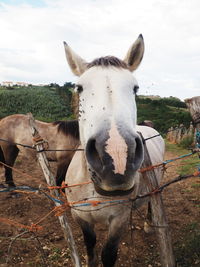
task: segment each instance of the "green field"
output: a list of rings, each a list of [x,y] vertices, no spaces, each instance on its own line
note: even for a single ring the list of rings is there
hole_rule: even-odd
[[[52,121],[73,118],[71,107],[72,91],[73,84],[67,82],[63,87],[53,83],[46,86],[31,86],[23,88],[21,87],[12,87],[6,88],[0,87],[0,118],[13,114],[20,113],[25,114],[31,111],[36,119],[47,121]],[[136,99],[138,111],[138,122],[142,122],[144,120],[149,120],[153,121],[156,129],[162,133],[165,133],[169,127],[178,125],[182,123],[186,126],[189,126],[191,119],[189,112],[187,111],[185,103],[174,97],[164,98],[158,98],[139,96]]]
[[[53,84],[51,85],[42,87],[38,86],[33,86],[25,88],[10,88],[8,89],[4,88],[0,88],[0,118],[13,114],[18,114],[16,113],[25,114],[31,112],[37,119],[45,121],[52,121],[70,118],[71,114],[70,104],[72,92],[71,91],[71,87],[61,87]]]
[[[171,127],[177,126],[181,124],[183,124],[187,127],[189,127],[189,124],[192,119],[191,118],[190,114],[186,108],[186,107],[185,103],[174,97],[164,98],[150,99],[152,98],[144,98],[140,95],[137,99],[138,113],[138,121],[140,122],[144,120],[151,120],[154,122],[155,128],[159,131],[164,134]]]

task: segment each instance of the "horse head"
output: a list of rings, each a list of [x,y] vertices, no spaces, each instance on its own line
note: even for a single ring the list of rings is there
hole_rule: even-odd
[[[138,176],[138,172],[143,160],[143,144],[140,135],[136,132],[137,110],[135,100],[135,93],[138,88],[137,80],[133,77],[132,72],[137,69],[143,57],[144,49],[144,42],[141,34],[130,48],[124,60],[109,56],[96,59],[89,64],[79,56],[65,43],[64,43],[67,60],[72,72],[79,77],[77,84],[75,89],[79,95],[79,126],[81,143],[85,150],[85,155],[87,163],[96,191],[103,195],[120,195],[130,193],[133,189]]]

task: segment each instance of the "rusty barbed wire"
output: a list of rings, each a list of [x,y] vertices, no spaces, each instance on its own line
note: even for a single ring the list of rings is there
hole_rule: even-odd
[[[18,143],[8,140],[1,138],[0,137],[0,141],[1,141],[15,145],[21,146],[27,148],[34,150],[36,150],[34,145],[32,146],[26,144]],[[66,151],[84,151],[84,149],[51,149],[47,148],[49,149],[45,149],[39,152],[47,151],[45,152],[54,152],[59,151],[57,152],[61,151],[59,152]],[[161,136],[161,134],[159,133],[155,135],[150,137],[144,138],[143,141],[144,142],[151,139],[155,138],[159,136]],[[166,131],[165,134],[167,134],[169,132],[174,131],[180,128],[176,128],[176,129]],[[48,144],[48,141],[44,141],[47,142]],[[184,127],[179,127],[182,128]]]
[[[132,208],[135,201],[139,199],[147,198],[154,194],[161,193],[164,189],[170,185],[180,181],[186,179],[193,177],[197,177],[200,176],[200,169],[192,174],[188,175],[180,175],[172,180],[158,187],[153,189],[153,190],[142,195],[138,195],[134,198],[118,199],[112,199],[104,197],[98,197],[98,201],[95,197],[89,197],[78,201],[72,202],[68,201],[62,197],[59,199],[46,192],[48,190],[57,189],[62,190],[66,188],[78,186],[83,186],[92,182],[92,181],[71,185],[63,184],[60,186],[54,186],[43,188],[39,187],[35,188],[27,186],[19,186],[11,188],[9,187],[0,189],[0,193],[3,192],[9,192],[14,191],[19,192],[37,193],[39,192],[43,194],[49,199],[60,204],[60,207],[55,207],[47,214],[41,218],[40,218],[38,222],[28,226],[6,218],[0,218],[0,222],[15,226],[21,228],[25,229],[32,232],[42,230],[42,227],[38,225],[45,220],[49,216],[53,213],[57,216],[59,216],[68,209],[80,210],[84,212],[88,212],[80,207],[90,206],[94,207],[93,211],[97,211],[107,207],[115,206],[121,204],[126,205],[130,205],[130,203]],[[199,150],[200,149],[196,148],[189,153],[184,155],[182,155],[172,159],[166,160],[162,162],[139,170],[141,173],[154,170],[154,169],[163,166],[164,168],[167,164],[183,158],[188,157],[197,153],[199,154]],[[16,168],[12,167],[8,165],[3,162],[0,162],[3,165],[13,169],[14,171],[18,171],[19,173],[29,177],[34,178],[32,176],[25,173],[23,173]],[[159,135],[156,135],[151,138],[157,137]],[[148,141],[150,138],[147,138]]]

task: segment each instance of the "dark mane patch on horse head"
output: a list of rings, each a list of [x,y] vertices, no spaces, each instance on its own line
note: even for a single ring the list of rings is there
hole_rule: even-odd
[[[58,125],[58,132],[61,132],[65,134],[65,135],[69,135],[79,140],[80,136],[79,135],[79,128],[78,121],[76,120],[73,120],[69,121],[59,121],[53,122],[53,125]]]
[[[117,58],[118,57],[111,56],[107,56],[105,57],[101,57],[94,60],[90,63],[88,63],[87,67],[88,69],[95,66],[107,67],[112,66],[119,68],[121,68],[128,69],[128,68],[127,64],[123,61]]]

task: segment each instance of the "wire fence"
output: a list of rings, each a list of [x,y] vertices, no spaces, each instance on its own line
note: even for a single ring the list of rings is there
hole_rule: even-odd
[[[97,211],[107,207],[118,205],[123,205],[130,204],[132,208],[132,205],[136,200],[146,198],[151,196],[155,194],[161,193],[165,188],[173,184],[186,179],[196,177],[200,177],[200,167],[193,173],[189,175],[180,175],[172,179],[168,182],[161,185],[151,191],[133,198],[115,199],[111,199],[104,197],[98,197],[98,200],[94,197],[87,198],[74,202],[69,202],[64,195],[63,191],[65,188],[85,186],[86,184],[93,183],[90,181],[85,183],[70,185],[64,184],[64,183],[60,186],[33,187],[27,186],[5,187],[0,189],[0,193],[10,192],[23,193],[33,193],[37,195],[42,194],[49,199],[55,203],[59,203],[61,206],[55,207],[46,214],[35,223],[28,225],[22,224],[14,220],[6,218],[0,218],[0,222],[6,224],[11,225],[24,230],[24,233],[31,232],[31,233],[39,231],[43,229],[43,228],[40,224],[51,215],[59,216],[68,209],[74,209],[83,211],[88,212],[82,208],[88,206],[93,206],[93,211]],[[155,165],[150,166],[142,168],[138,171],[141,173],[148,172],[160,167],[166,170],[166,165],[168,164],[184,158],[189,157],[195,154],[199,157],[200,150],[199,147],[199,140],[200,136],[198,131],[197,134],[197,144],[196,148],[189,153],[170,159],[166,160]],[[24,176],[31,178],[33,178],[31,175],[20,171],[16,168],[12,167],[4,162],[0,162],[0,164],[10,168]],[[14,143],[4,139],[0,139],[0,141],[8,142],[17,145],[22,146],[26,148],[35,149],[35,147],[24,144]],[[60,197],[58,198],[48,192],[54,189],[60,189]],[[63,150],[44,149],[44,151],[83,151],[83,149],[72,149],[74,150],[66,149],[68,150],[61,149]],[[153,136],[142,140],[145,142],[153,138],[160,136],[160,133]],[[8,246],[10,251],[13,243],[13,242]]]
[[[77,184],[69,185],[63,183],[61,186],[49,186],[41,188],[42,187],[33,188],[35,187],[25,186],[7,187],[0,189],[0,193],[7,192],[22,192],[41,193],[54,202],[61,204],[61,207],[57,207],[57,209],[64,211],[69,208],[76,209],[80,207],[87,206],[91,206],[95,207],[99,205],[103,205],[103,207],[95,209],[98,210],[105,207],[107,207],[110,205],[122,204],[124,203],[133,202],[139,199],[145,198],[157,193],[161,193],[164,189],[170,185],[182,180],[194,177],[200,176],[200,170],[198,169],[193,173],[189,175],[181,175],[162,185],[145,194],[136,196],[135,198],[109,200],[104,197],[102,198],[105,200],[101,201],[92,199],[93,197],[78,201],[74,202],[69,202],[63,196],[62,190],[66,188],[82,186],[92,183],[92,181]],[[189,153],[170,159],[164,161],[154,165],[139,169],[139,172],[142,173],[161,167],[165,170],[167,164],[189,157],[197,153],[199,159],[199,153],[200,153],[199,149],[194,149]],[[32,176],[26,173],[20,171],[16,168],[10,166],[0,161],[1,164],[12,169],[17,172],[26,177],[33,178]],[[61,193],[61,198],[59,199],[55,197],[48,193],[48,191],[53,189],[59,189]],[[0,222],[6,222],[5,218],[0,218]],[[7,222],[9,225],[9,220]],[[53,209],[56,211],[56,208]]]

